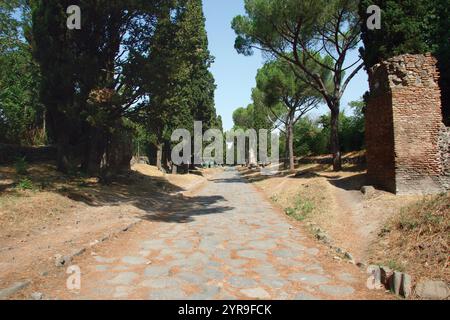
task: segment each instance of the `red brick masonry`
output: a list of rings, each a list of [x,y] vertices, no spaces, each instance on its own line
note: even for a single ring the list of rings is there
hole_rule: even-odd
[[[382,63],[376,65],[369,71],[369,78],[371,94],[366,112],[366,134],[368,173],[369,182],[374,185],[399,194],[432,194],[449,190],[450,181],[449,156],[449,145],[450,129],[444,126],[441,108],[441,92],[438,85],[439,75],[436,65],[437,61],[432,55],[411,55],[407,54],[392,58]]]

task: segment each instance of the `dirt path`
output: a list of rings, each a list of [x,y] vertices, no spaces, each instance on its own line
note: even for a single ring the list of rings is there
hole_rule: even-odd
[[[251,185],[243,180],[235,170],[226,170],[213,178],[194,196],[186,200],[190,205],[165,214],[150,214],[136,227],[125,234],[95,247],[95,252],[89,251],[74,260],[72,264],[79,266],[82,273],[80,291],[69,291],[66,287],[65,269],[54,275],[38,279],[26,290],[17,298],[28,298],[33,291],[43,292],[45,298],[72,299],[294,299],[352,299],[385,298],[382,294],[368,291],[365,287],[366,275],[353,265],[332,260],[322,252],[323,247],[300,232],[294,222],[278,211]]]

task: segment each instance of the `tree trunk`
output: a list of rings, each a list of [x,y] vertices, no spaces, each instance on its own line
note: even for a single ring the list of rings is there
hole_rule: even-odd
[[[161,143],[160,142],[157,146],[157,159],[156,163],[158,170],[162,171],[162,165],[163,151],[164,145]]]
[[[330,141],[331,151],[333,155],[333,170],[336,172],[341,171],[342,167],[341,154],[340,148],[339,133],[339,116],[340,112],[339,103],[337,101],[331,110],[331,134]]]
[[[90,176],[100,176],[102,168],[102,159],[105,155],[107,144],[108,139],[106,134],[103,129],[93,127],[89,127],[89,139],[83,159],[82,169]]]
[[[287,130],[288,134],[288,142],[289,162],[289,168],[291,171],[295,170],[294,153],[294,137],[293,126],[292,121],[288,126]]]

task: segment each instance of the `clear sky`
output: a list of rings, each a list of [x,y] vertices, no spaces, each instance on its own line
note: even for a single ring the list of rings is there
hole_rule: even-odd
[[[234,48],[235,34],[231,27],[231,20],[237,15],[245,13],[244,8],[244,0],[204,0],[204,11],[206,18],[206,26],[208,34],[210,51],[215,58],[215,62],[211,69],[216,81],[217,87],[215,97],[217,112],[222,116],[225,130],[231,129],[233,125],[232,116],[233,111],[240,107],[245,107],[251,103],[251,90],[256,84],[255,78],[258,69],[263,65],[264,61],[260,52],[255,51],[254,55],[250,57],[239,55]],[[362,71],[354,78],[347,89],[342,101],[342,107],[347,106],[348,102],[359,99],[368,89],[367,76],[366,72]],[[326,112],[328,108],[324,107],[315,113],[318,114]],[[355,51],[348,61],[353,61],[357,54]]]

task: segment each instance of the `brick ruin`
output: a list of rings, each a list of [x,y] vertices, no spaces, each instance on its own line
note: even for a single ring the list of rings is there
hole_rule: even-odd
[[[450,128],[445,126],[443,122],[441,98],[441,92],[438,84],[439,78],[436,59],[430,54],[422,55],[413,55],[407,54],[392,58],[382,63],[376,65],[369,71],[370,95],[366,112],[366,133],[368,176],[369,182],[373,185],[398,194],[432,194],[448,191],[450,187]]]

